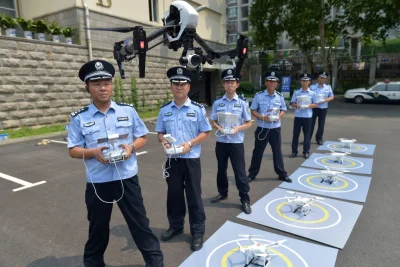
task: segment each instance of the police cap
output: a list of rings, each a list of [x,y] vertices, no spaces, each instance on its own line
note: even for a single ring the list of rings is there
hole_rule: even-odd
[[[193,81],[194,76],[192,72],[184,67],[180,66],[170,68],[167,72],[167,75],[171,82],[179,82],[183,83],[187,82],[191,83],[192,79]]]
[[[225,81],[230,80],[235,81],[235,80],[239,82],[241,78],[240,72],[238,75],[235,75],[235,70],[233,69],[227,69],[223,71],[221,75],[222,80]]]
[[[106,61],[102,60],[93,60],[86,63],[80,68],[79,73],[79,78],[84,82],[88,81],[104,79],[111,79],[113,78],[115,73],[115,69],[113,65],[110,63]]]
[[[330,75],[326,72],[324,70],[322,73],[321,71],[318,75],[318,77],[326,78]]]
[[[300,75],[300,80],[310,80],[311,82],[312,78],[311,80],[311,75],[307,73],[304,73]]]
[[[278,81],[279,83],[279,73],[275,71],[267,71],[265,74],[265,80],[274,81]]]

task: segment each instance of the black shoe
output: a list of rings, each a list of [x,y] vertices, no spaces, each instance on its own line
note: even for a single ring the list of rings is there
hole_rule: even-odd
[[[218,195],[211,199],[211,203],[215,203],[221,200],[223,200],[227,198],[227,195],[223,196],[225,195],[218,194]]]
[[[304,153],[303,156],[306,160],[307,159],[309,158],[309,153]]]
[[[248,176],[248,181],[251,182],[251,181],[257,179],[254,177]]]
[[[201,249],[203,245],[203,237],[193,237],[191,245],[191,249],[194,251],[197,251]]]
[[[166,241],[170,240],[175,236],[183,233],[183,229],[169,229],[161,235],[161,239],[162,241]]]
[[[323,145],[323,140],[321,139],[322,140],[317,140],[317,144],[319,145]]]
[[[247,201],[241,201],[242,203],[242,208],[243,212],[247,214],[251,214],[252,210],[250,206],[250,203]]]
[[[293,153],[289,155],[289,158],[293,158],[297,156],[297,153],[293,152],[291,152]]]
[[[288,176],[282,177],[284,176],[278,178],[283,181],[288,183],[292,183],[292,178],[291,180]]]

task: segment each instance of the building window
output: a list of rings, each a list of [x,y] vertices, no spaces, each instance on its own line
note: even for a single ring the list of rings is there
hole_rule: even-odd
[[[247,20],[245,21],[241,21],[241,31],[244,32],[248,31],[248,21]]]
[[[149,17],[150,21],[157,22],[158,22],[158,0],[148,0],[149,8]]]
[[[237,0],[229,0],[227,1],[229,6],[229,4],[236,4],[237,2]]]
[[[237,17],[237,7],[230,7],[228,10],[228,17],[230,18]]]
[[[241,7],[241,14],[242,12],[241,17],[243,18],[247,18],[249,15],[249,11],[248,6],[244,6],[246,7]]]
[[[228,37],[228,44],[232,44],[237,42],[238,38],[238,34],[230,34]]]
[[[0,14],[5,14],[14,17],[16,17],[16,7],[15,0],[0,0]]]

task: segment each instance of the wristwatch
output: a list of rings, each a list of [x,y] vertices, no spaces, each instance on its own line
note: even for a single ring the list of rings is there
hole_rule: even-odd
[[[132,153],[135,153],[136,152],[136,148],[135,148],[134,144],[131,144],[132,149]]]
[[[188,143],[190,147],[191,148],[192,148],[192,144],[189,140]]]

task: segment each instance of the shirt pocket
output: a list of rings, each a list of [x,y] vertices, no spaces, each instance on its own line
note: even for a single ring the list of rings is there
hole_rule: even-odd
[[[128,121],[119,121],[121,122],[117,122],[115,126],[116,126],[116,132],[120,135],[124,135],[132,133],[132,122]]]
[[[263,114],[270,108],[270,104],[269,101],[261,101],[259,102],[260,108],[260,113]]]
[[[98,126],[91,126],[93,127],[84,128],[82,129],[82,133],[86,141],[86,146],[89,147],[96,147],[97,141],[97,140],[101,138],[100,127]]]
[[[174,131],[175,127],[175,122],[174,118],[168,117],[164,117],[162,120],[167,133],[170,133]]]
[[[184,132],[189,132],[197,135],[198,130],[197,123],[197,117],[193,117],[187,116],[183,118],[183,123],[182,127],[184,131]]]

